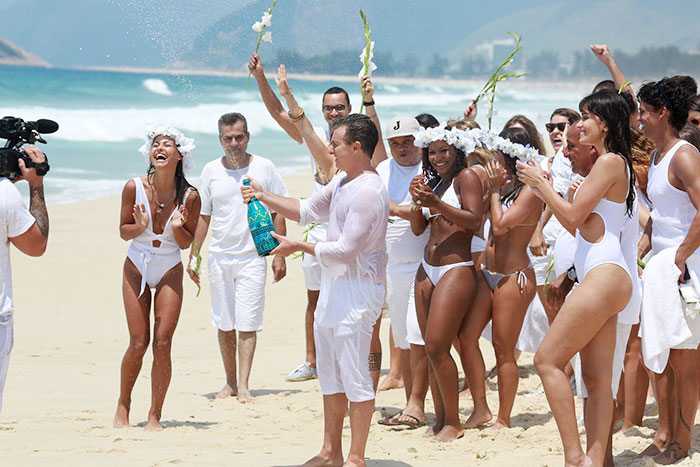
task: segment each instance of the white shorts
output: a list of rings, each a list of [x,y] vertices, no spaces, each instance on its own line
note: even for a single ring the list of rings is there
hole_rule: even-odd
[[[317,291],[320,290],[321,280],[321,268],[315,256],[314,255],[304,254],[302,258],[302,267],[304,275],[305,285],[307,290]],[[327,232],[327,228],[326,224],[319,224],[308,230],[306,237],[306,241],[313,243],[316,243],[325,241]],[[307,225],[306,229],[309,229],[311,225]]]
[[[418,322],[415,304],[415,293],[414,289],[415,281],[415,273],[414,278],[411,288],[411,294],[410,299],[414,305],[407,308],[406,321],[406,338],[409,345],[416,345],[425,346],[425,344]]]
[[[408,339],[407,322],[407,316],[412,313],[415,317],[415,299],[414,288],[416,272],[420,264],[420,262],[389,265],[386,270],[386,301],[389,310],[391,322],[391,327],[394,340],[394,346],[399,349],[408,350],[410,347]]]
[[[373,328],[376,320],[371,317],[372,313],[366,313],[360,321],[351,325],[339,325],[333,328],[321,327],[314,323],[314,332],[316,351],[316,363],[319,381],[323,395],[344,393],[350,402],[362,402],[375,399],[375,392],[369,370],[369,354]]]
[[[2,408],[3,391],[8,371],[11,351],[13,347],[13,324],[11,316],[10,319],[3,324],[0,324],[0,412]]]
[[[617,394],[619,389],[624,363],[624,359],[631,329],[633,325],[617,323],[616,342],[614,352],[612,370],[612,381],[611,386],[613,399],[617,401]],[[577,394],[579,398],[588,398],[588,393],[582,376],[581,361],[578,352],[573,359],[574,372],[577,388]]]
[[[211,290],[212,316],[212,325],[223,331],[229,331],[236,330],[246,332],[261,331],[262,327],[264,304],[264,291],[267,269],[267,263],[265,258],[256,256],[240,258],[223,255],[210,255],[208,261],[208,272]]]

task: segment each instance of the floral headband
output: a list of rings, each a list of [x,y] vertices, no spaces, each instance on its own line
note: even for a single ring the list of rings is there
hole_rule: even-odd
[[[138,150],[144,157],[149,164],[150,162],[150,153],[153,142],[158,135],[168,136],[173,139],[179,151],[183,158],[183,170],[186,174],[194,168],[194,164],[191,159],[191,152],[195,148],[194,139],[185,137],[184,134],[175,128],[162,124],[147,126],[146,141]]]
[[[427,129],[421,128],[413,135],[415,139],[414,146],[425,148],[432,142],[439,141],[443,141],[461,150],[466,154],[473,152],[477,147],[484,148],[488,150],[498,150],[512,158],[516,158],[522,162],[526,162],[531,159],[540,160],[543,156],[539,155],[538,150],[530,146],[511,142],[508,138],[503,138],[493,132],[476,128],[466,131],[458,129],[454,127],[448,130],[442,125]]]

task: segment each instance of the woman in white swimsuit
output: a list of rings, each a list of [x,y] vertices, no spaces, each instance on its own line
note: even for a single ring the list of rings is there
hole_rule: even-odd
[[[511,424],[510,418],[517,390],[519,377],[515,354],[515,347],[520,334],[526,312],[537,290],[534,271],[527,252],[528,246],[543,211],[543,203],[528,187],[515,176],[515,157],[498,150],[496,158],[488,163],[486,169],[489,177],[491,229],[484,256],[482,272],[493,294],[492,318],[493,326],[493,343],[498,371],[499,412],[493,429],[510,428]],[[534,146],[526,130],[512,127],[504,130],[499,136],[517,144]]]
[[[199,217],[200,199],[196,190],[185,180],[183,168],[189,160],[190,151],[194,148],[193,140],[185,137],[176,129],[160,125],[149,131],[144,145],[140,150],[149,161],[147,176],[135,178],[127,182],[123,190],[120,217],[120,235],[123,240],[132,240],[125,260],[122,289],[130,340],[121,365],[120,395],[114,421],[115,428],[129,426],[129,416],[132,389],[142,366],[142,361],[150,340],[150,321],[151,289],[155,287],[153,347],[153,364],[151,374],[152,396],[146,430],[157,431],[162,429],[160,422],[162,407],[171,376],[171,342],[181,309],[183,290],[182,284],[183,272],[179,250],[190,247]]]
[[[416,137],[416,145],[424,144],[423,159],[424,175],[414,178],[409,189],[415,204],[410,217],[413,234],[420,235],[430,223],[431,229],[422,264],[417,273],[415,287],[417,315],[430,364],[430,382],[436,414],[436,424],[432,429],[438,441],[451,441],[464,435],[459,416],[457,367],[450,354],[450,347],[456,336],[465,315],[477,291],[477,279],[471,256],[470,246],[473,233],[480,228],[482,216],[482,183],[474,170],[466,168],[466,156],[462,150],[446,142],[448,138],[459,134],[461,130],[448,128],[444,129],[432,129],[430,138],[421,140]]]
[[[557,195],[540,168],[533,164],[517,163],[519,177],[541,196],[564,227],[577,237],[578,243],[574,263],[580,284],[567,298],[554,320],[535,357],[535,365],[540,376],[563,443],[566,466],[603,465],[608,437],[611,426],[613,403],[611,389],[613,352],[615,346],[617,313],[626,307],[632,292],[631,274],[625,263],[620,243],[620,232],[626,216],[631,215],[635,199],[635,184],[630,145],[629,108],[624,98],[614,91],[604,90],[584,98],[579,105],[583,118],[577,125],[581,133],[579,142],[595,146],[600,155],[570,203]],[[583,451],[579,438],[572,390],[563,369],[576,352],[580,352],[583,378],[589,393],[586,411],[587,451]]]

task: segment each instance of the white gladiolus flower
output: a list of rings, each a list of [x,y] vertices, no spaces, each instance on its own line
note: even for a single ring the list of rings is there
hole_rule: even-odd
[[[261,32],[264,26],[265,25],[261,22],[255,22],[253,26],[252,27],[253,30],[259,33]]]
[[[367,69],[365,72],[365,61],[367,49],[366,47],[363,48],[360,57],[361,62],[363,66],[357,76],[361,78],[366,75],[371,77],[373,71],[377,70],[377,66],[371,61],[374,57],[373,51],[375,43],[376,42],[372,41],[370,43],[368,63]]]
[[[271,31],[268,31],[264,33],[261,39],[266,42],[272,43]]]
[[[261,20],[262,24],[267,27],[271,26],[271,17],[272,15],[266,11],[267,12],[264,12],[262,17]]]

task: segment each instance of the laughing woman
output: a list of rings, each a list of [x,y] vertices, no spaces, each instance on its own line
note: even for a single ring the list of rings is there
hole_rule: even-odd
[[[493,328],[492,334],[498,372],[499,412],[493,428],[511,428],[510,417],[517,390],[519,376],[515,355],[515,348],[527,310],[536,292],[535,274],[527,252],[528,245],[542,213],[543,204],[533,191],[515,176],[516,154],[510,154],[508,147],[515,147],[510,144],[503,144],[503,150],[496,151],[497,157],[489,162],[486,167],[491,191],[490,200],[491,231],[484,255],[483,274],[493,294],[492,317]],[[534,145],[526,130],[511,126],[498,135],[511,143],[529,146]]]
[[[155,288],[154,309],[153,364],[151,374],[152,396],[146,431],[158,431],[162,429],[160,422],[162,408],[172,371],[170,351],[172,339],[181,309],[183,290],[183,269],[180,252],[191,245],[199,216],[200,200],[197,191],[184,178],[184,168],[188,163],[194,140],[186,137],[176,129],[164,126],[159,126],[148,132],[145,143],[139,150],[149,161],[148,175],[129,180],[123,189],[120,216],[120,234],[122,239],[131,241],[124,265],[122,290],[130,341],[121,364],[120,395],[114,421],[114,427],[128,427],[132,389],[140,371],[150,338],[151,288]]]
[[[416,311],[430,365],[430,382],[436,414],[436,424],[432,429],[438,441],[451,441],[464,435],[459,416],[457,367],[450,354],[450,347],[477,291],[477,278],[471,255],[470,246],[473,233],[480,228],[482,216],[482,185],[476,171],[467,168],[464,150],[468,144],[466,134],[455,128],[436,128],[417,133],[415,145],[423,147],[423,175],[415,178],[409,188],[414,202],[410,218],[413,234],[420,235],[430,223],[430,235],[421,266],[418,270],[415,283]],[[455,142],[448,145],[447,140]]]
[[[629,108],[624,98],[614,91],[604,90],[584,98],[579,105],[583,118],[578,124],[581,144],[593,145],[600,155],[570,203],[559,196],[547,181],[541,169],[535,165],[518,163],[519,177],[541,196],[565,228],[576,235],[578,241],[574,263],[580,284],[568,297],[558,313],[535,356],[535,365],[540,376],[563,443],[566,466],[603,465],[607,440],[611,425],[613,405],[611,389],[613,350],[615,346],[617,313],[628,304],[632,290],[631,274],[626,265],[620,243],[620,232],[626,216],[631,215],[635,199],[635,184],[630,143]],[[580,352],[583,377],[589,394],[586,410],[587,453],[583,451],[579,438],[572,391],[563,369],[576,352]]]

